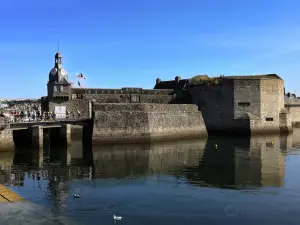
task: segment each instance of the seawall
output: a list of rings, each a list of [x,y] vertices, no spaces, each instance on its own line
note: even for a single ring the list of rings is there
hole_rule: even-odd
[[[9,129],[5,129],[0,131],[0,152],[3,151],[10,151],[14,150],[14,144],[12,131]]]
[[[203,137],[207,136],[206,128],[201,113],[196,105],[182,104],[154,104],[148,103],[142,104],[138,103],[134,104],[123,104],[108,103],[104,104],[94,104],[93,108],[94,112],[94,120],[92,140],[94,142],[135,142],[154,141],[167,140],[177,138],[182,138]]]
[[[299,129],[300,125],[300,104],[285,104],[285,107],[291,115],[292,121],[292,123],[294,127],[298,127]]]

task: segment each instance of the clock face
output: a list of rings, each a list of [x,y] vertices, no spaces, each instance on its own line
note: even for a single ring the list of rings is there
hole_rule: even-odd
[[[67,73],[66,72],[62,67],[61,71],[61,75],[64,76],[66,76]]]
[[[51,74],[54,75],[57,73],[57,69],[55,68],[54,68],[51,70]]]

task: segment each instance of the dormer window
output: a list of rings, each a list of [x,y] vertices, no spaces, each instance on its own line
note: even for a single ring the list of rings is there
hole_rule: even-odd
[[[56,64],[61,64],[61,58],[57,58],[55,61]]]

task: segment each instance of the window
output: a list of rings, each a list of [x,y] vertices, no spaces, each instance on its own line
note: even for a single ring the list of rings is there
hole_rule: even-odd
[[[131,102],[135,103],[140,101],[139,96],[140,95],[131,95]]]
[[[273,118],[272,117],[268,117],[267,116],[266,121],[273,121]]]
[[[274,147],[274,142],[272,141],[273,142],[268,142],[266,143],[266,147]]]
[[[63,92],[64,87],[62,86],[60,86],[60,92]]]
[[[77,95],[77,99],[83,99],[83,95],[79,93]]]
[[[54,91],[58,91],[57,88],[57,86],[54,86]]]
[[[250,106],[250,102],[240,102],[239,101],[238,106],[246,107],[244,106]]]

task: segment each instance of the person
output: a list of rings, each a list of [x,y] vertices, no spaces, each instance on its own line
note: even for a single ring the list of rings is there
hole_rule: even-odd
[[[15,122],[14,114],[12,110],[10,113],[10,120],[11,122]]]
[[[41,114],[39,110],[36,112],[37,119],[41,119],[40,116],[41,118]]]
[[[24,114],[25,115],[23,110],[22,110],[19,117],[22,122],[24,118]]]
[[[34,109],[32,112],[32,119],[35,120],[36,118],[36,111]]]
[[[53,111],[52,110],[51,115],[52,119],[55,119],[55,112]]]

